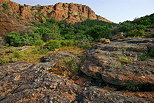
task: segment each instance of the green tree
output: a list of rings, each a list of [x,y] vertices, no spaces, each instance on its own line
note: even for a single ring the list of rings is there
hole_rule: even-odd
[[[143,36],[145,34],[144,30],[141,30],[136,29],[132,30],[125,35],[127,36],[134,37],[139,36]]]
[[[96,25],[96,26],[88,30],[88,31],[84,34],[89,35],[96,40],[97,39],[104,38],[108,38],[111,31],[110,30],[107,26],[100,26]]]
[[[7,4],[3,4],[2,6],[4,9],[5,10],[9,9]]]
[[[19,33],[15,32],[12,32],[8,33],[6,36],[5,34],[5,38],[4,38],[6,43],[10,45],[15,45],[15,39],[19,38],[18,39],[20,38]]]
[[[43,36],[43,38],[45,41],[54,40],[60,40],[61,38],[60,31],[58,25],[55,24],[54,23],[50,29],[50,32]]]

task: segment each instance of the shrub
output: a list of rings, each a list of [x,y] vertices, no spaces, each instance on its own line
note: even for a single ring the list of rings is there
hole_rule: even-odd
[[[4,64],[9,63],[9,59],[7,58],[5,58],[1,59],[0,57],[0,65]]]
[[[17,38],[19,38],[19,33],[15,32],[12,32],[8,33],[6,36],[5,34],[5,39],[4,37],[6,44],[7,42],[10,46],[11,45],[15,46],[16,42],[15,44],[16,41],[14,40]]]
[[[21,52],[18,51],[14,53],[14,57],[17,58],[23,57],[25,55]]]
[[[7,4],[3,4],[2,6],[4,9],[5,10],[9,9]]]
[[[33,45],[35,42],[36,41],[41,39],[41,37],[38,33],[28,32],[20,32],[20,34],[16,32],[10,32],[12,33],[7,33],[9,34],[5,35],[5,42],[10,45],[13,46],[22,46],[29,45]]]
[[[78,47],[86,49],[91,47],[91,44],[90,44],[88,39],[85,39],[78,41],[77,45],[78,43]]]
[[[39,40],[35,41],[34,45],[37,46],[43,46],[44,45],[44,41],[42,40]]]
[[[53,51],[54,50],[61,47],[61,42],[58,40],[50,40],[50,41],[45,44],[45,45],[48,49]]]
[[[143,36],[145,34],[144,30],[141,30],[135,29],[133,30],[132,30],[128,33],[126,34],[127,38],[129,35],[130,37]]]
[[[14,47],[10,47],[8,51],[5,52],[9,53],[13,53],[15,50],[15,48]]]
[[[149,51],[145,53],[138,56],[138,59],[142,61],[145,60],[152,58],[154,58],[154,51],[153,50],[149,50]]]
[[[46,48],[42,48],[38,47],[31,51],[32,54],[44,54],[48,53],[49,50]]]
[[[0,56],[6,54],[4,52],[0,52]]]
[[[76,57],[69,57],[65,58],[60,61],[56,64],[56,67],[60,67],[62,69],[63,73],[65,72],[69,73],[69,72],[74,74],[78,74],[80,70],[80,65],[81,61],[80,58]]]
[[[85,43],[87,44],[79,44],[79,47],[85,49],[90,48],[91,47],[90,43]]]
[[[77,36],[73,35],[68,34],[63,37],[66,39],[75,39],[76,37]]]
[[[108,38],[110,33],[111,32],[107,26],[100,26],[96,25],[96,26],[87,31],[86,32],[85,34],[90,36],[96,40],[97,39],[104,38]]]
[[[118,56],[118,60],[122,63],[127,63],[125,64],[130,63],[133,61],[131,59],[123,55],[119,55],[121,56]]]
[[[61,40],[61,45],[64,46],[72,46],[76,44],[74,40]]]
[[[10,58],[10,61],[9,62],[13,63],[17,61],[17,58]]]

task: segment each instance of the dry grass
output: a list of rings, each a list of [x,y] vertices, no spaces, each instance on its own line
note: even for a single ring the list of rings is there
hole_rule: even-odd
[[[63,47],[59,49],[57,49],[54,51],[48,51],[44,49],[40,49],[37,47],[33,46],[29,46],[25,48],[27,48],[27,49],[23,51],[17,51],[16,49],[20,48],[18,47],[14,47],[12,50],[12,47],[9,47],[1,50],[0,53],[0,64],[4,64],[12,62],[22,61],[23,62],[36,64],[40,62],[40,58],[43,56],[47,55],[47,54],[56,52],[60,51],[74,53],[72,54],[77,54],[82,52],[85,50],[80,48],[79,48],[75,46],[67,47]],[[6,53],[9,51],[11,51],[10,53]]]

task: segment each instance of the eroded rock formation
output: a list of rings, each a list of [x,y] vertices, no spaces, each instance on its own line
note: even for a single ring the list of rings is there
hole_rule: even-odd
[[[38,23],[40,22],[42,23],[46,21],[46,19],[51,19],[53,18],[57,20],[58,21],[65,20],[70,23],[73,23],[87,20],[88,19],[94,20],[96,19],[107,22],[111,22],[110,21],[100,16],[96,15],[94,11],[89,7],[85,5],[70,3],[58,3],[54,5],[43,6],[39,5],[33,6],[25,5],[21,5],[17,3],[13,2],[9,0],[1,0],[0,3],[0,16],[3,12],[4,13],[10,17],[12,17],[17,20],[12,20],[15,21],[19,21],[17,22],[25,21],[21,23],[24,25],[31,25],[27,23],[38,22]],[[14,29],[18,29],[13,23],[13,27],[10,27],[10,30],[6,30],[4,29],[9,27],[5,26],[1,29],[0,34],[4,34],[14,30]],[[1,26],[3,23],[4,25],[3,21],[0,21]],[[3,16],[0,17],[3,19]],[[4,24],[7,25],[7,23]]]

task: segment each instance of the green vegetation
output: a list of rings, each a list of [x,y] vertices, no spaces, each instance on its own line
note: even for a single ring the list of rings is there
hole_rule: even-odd
[[[130,63],[133,61],[131,59],[123,55],[122,55],[118,57],[118,60],[122,63],[127,63],[125,64]]]
[[[24,55],[23,52],[20,52],[18,51],[14,53],[14,57],[17,58],[19,58],[23,56]]]
[[[87,31],[87,32],[84,34],[89,35],[96,40],[102,38],[109,38],[110,31],[108,27],[104,26],[99,26],[97,25],[95,26]]]
[[[79,63],[76,62],[77,57],[68,57],[70,58],[66,58],[60,61],[57,66],[58,66],[65,70],[66,71],[68,71],[74,73],[78,73],[80,68],[79,67]],[[78,57],[78,59],[79,59],[79,58]]]
[[[46,46],[50,44],[45,42],[47,42],[51,40],[58,40],[62,42],[62,44],[60,43],[62,46],[71,46],[77,44],[78,44],[77,46],[80,46],[86,48],[87,45],[89,48],[90,43],[100,38],[109,38],[109,35],[111,31],[112,25],[116,25],[115,24],[107,23],[102,21],[96,20],[87,20],[83,22],[79,22],[75,24],[70,24],[65,21],[66,20],[58,22],[57,21],[53,19],[49,19],[46,23],[38,24],[34,23],[35,26],[39,28],[36,29],[31,31],[25,32],[14,32],[8,33],[5,37],[5,43],[11,46],[33,46],[31,45],[41,46],[45,45]],[[80,42],[79,44],[75,42]],[[80,43],[82,45],[79,45]],[[58,47],[60,47],[59,45]],[[55,41],[54,42],[55,44]],[[86,42],[83,42],[84,41]]]
[[[61,42],[57,40],[50,40],[50,41],[45,44],[45,45],[48,49],[52,51],[53,50],[57,49],[61,47]]]
[[[8,45],[15,46],[21,46],[30,45],[34,45],[34,44],[36,41],[41,39],[40,35],[36,33],[31,32],[25,33],[27,32],[23,33],[12,32],[8,34],[5,36],[5,41]]]
[[[133,62],[133,59],[130,58],[125,55],[125,50],[122,51],[118,53],[120,53],[118,56],[118,61],[123,64],[125,64]]]
[[[81,72],[80,69],[84,60],[85,60],[85,56],[73,56],[71,57],[67,57],[63,59],[62,59],[58,62],[55,64],[54,68],[50,69],[49,72],[54,72],[56,74],[67,76],[71,78],[73,75],[74,77],[74,73],[76,75],[80,75]]]
[[[154,21],[153,23],[154,19],[154,14],[150,14],[152,15],[148,15],[144,17],[138,18],[133,21],[126,21],[122,23],[121,23],[114,27],[114,29],[112,29],[112,35],[113,35],[123,32],[125,37],[149,37],[153,36],[151,34],[153,33],[152,29],[154,26]],[[149,35],[151,36],[148,36]]]
[[[153,23],[154,19],[154,14],[140,18],[136,19],[133,21],[126,21],[122,23],[119,24],[109,23],[97,20],[91,20],[87,19],[87,20],[82,22],[78,22],[74,24],[69,23],[65,20],[57,22],[55,19],[49,19],[42,14],[38,11],[35,15],[39,19],[38,15],[39,15],[43,16],[46,20],[46,22],[42,21],[38,25],[36,21],[31,23],[37,28],[33,30],[25,32],[13,32],[9,33],[4,37],[6,45],[11,46],[17,47],[24,46],[36,46],[34,50],[33,48],[29,53],[40,54],[44,54],[49,52],[50,51],[55,51],[53,50],[58,49],[64,48],[66,49],[72,46],[83,49],[87,49],[87,48],[91,47],[91,44],[101,38],[112,38],[110,37],[119,33],[123,32],[125,38],[126,37],[143,37],[149,35],[151,36],[149,37],[154,37],[154,33],[150,29],[154,27]],[[20,56],[20,53],[19,53],[14,50],[7,50],[9,54],[10,53],[11,53],[13,58],[2,58],[1,61],[2,63],[11,62],[18,60],[25,57],[26,56]],[[130,63],[131,61],[130,59],[124,56],[119,56],[118,60],[122,63]],[[149,54],[145,54],[144,58],[148,58],[152,56],[154,54],[152,53],[147,53]],[[3,5],[3,9],[7,7],[7,5]],[[5,53],[1,53],[0,55],[4,56]]]
[[[147,52],[138,56],[138,60],[142,60],[141,61],[149,59],[154,58],[154,51],[151,50]]]
[[[4,9],[5,10],[9,9],[7,4],[2,4],[2,6]]]

